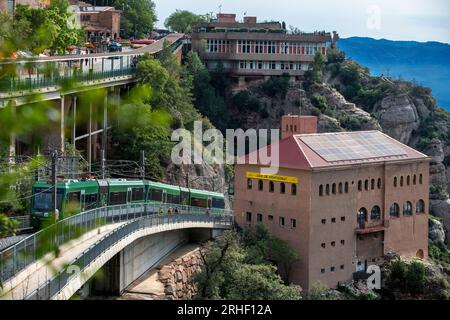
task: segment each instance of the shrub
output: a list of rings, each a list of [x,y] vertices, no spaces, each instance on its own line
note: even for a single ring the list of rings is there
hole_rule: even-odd
[[[311,98],[311,103],[323,113],[325,113],[328,108],[328,106],[327,101],[325,97],[317,93],[315,93]]]
[[[263,93],[271,97],[276,97],[274,96],[278,95],[284,99],[285,98],[289,88],[289,76],[288,74],[284,74],[280,77],[272,77],[266,81],[261,85],[261,89]]]
[[[317,108],[316,107],[312,107],[311,110],[311,115],[319,117],[321,115],[321,111]]]
[[[260,103],[258,99],[250,94],[248,91],[242,91],[233,96],[233,104],[239,108],[240,108],[253,111],[259,111],[260,109]]]

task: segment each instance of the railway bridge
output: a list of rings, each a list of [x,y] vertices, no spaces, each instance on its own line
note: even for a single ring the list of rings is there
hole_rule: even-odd
[[[170,205],[145,203],[97,208],[65,219],[28,237],[10,248],[0,253],[0,278],[2,285],[0,299],[13,300],[68,300],[88,282],[106,294],[118,295],[137,279],[180,246],[189,241],[203,241],[219,236],[224,229],[232,228],[233,216],[231,211],[219,209],[206,209],[188,206],[181,206],[177,214],[159,214],[160,210],[167,213]]]

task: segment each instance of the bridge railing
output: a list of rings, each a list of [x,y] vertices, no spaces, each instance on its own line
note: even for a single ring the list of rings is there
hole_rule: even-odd
[[[209,209],[171,204],[149,203],[139,203],[135,204],[120,205],[93,209],[67,218],[56,223],[24,239],[13,246],[1,252],[0,253],[0,283],[3,283],[13,277],[28,266],[51,252],[58,252],[60,246],[70,241],[78,238],[84,234],[105,225],[134,220],[142,217],[161,213],[166,214],[170,212],[174,215],[178,214],[204,214],[213,216],[222,215],[231,215],[231,211],[219,209]]]
[[[71,278],[81,273],[99,256],[114,245],[125,238],[142,229],[149,228],[155,226],[180,223],[181,222],[206,222],[213,223],[214,226],[231,226],[233,222],[233,217],[229,215],[184,214],[176,215],[154,215],[135,220],[121,226],[103,237],[87,249],[71,262],[68,268],[65,268],[59,272],[52,278],[44,283],[37,289],[31,293],[25,298],[28,300],[47,300],[52,298],[66,286]]]
[[[52,87],[61,85],[65,82],[72,81],[76,83],[80,83],[89,82],[122,76],[132,76],[136,73],[136,68],[131,67],[105,71],[97,71],[82,73],[78,73],[67,75],[56,75],[52,77],[28,78],[13,78],[0,80],[0,93],[11,93],[21,91],[27,91],[42,88]]]

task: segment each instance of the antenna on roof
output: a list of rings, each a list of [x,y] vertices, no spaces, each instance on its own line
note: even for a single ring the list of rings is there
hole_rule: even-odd
[[[222,5],[221,3],[219,6],[219,15],[221,13]]]

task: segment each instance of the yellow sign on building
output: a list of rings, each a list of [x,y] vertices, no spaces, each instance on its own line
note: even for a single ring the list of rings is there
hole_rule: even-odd
[[[296,184],[299,182],[298,178],[294,177],[277,175],[265,174],[258,173],[254,172],[246,172],[246,177],[252,179],[266,180],[278,182],[284,182]]]

